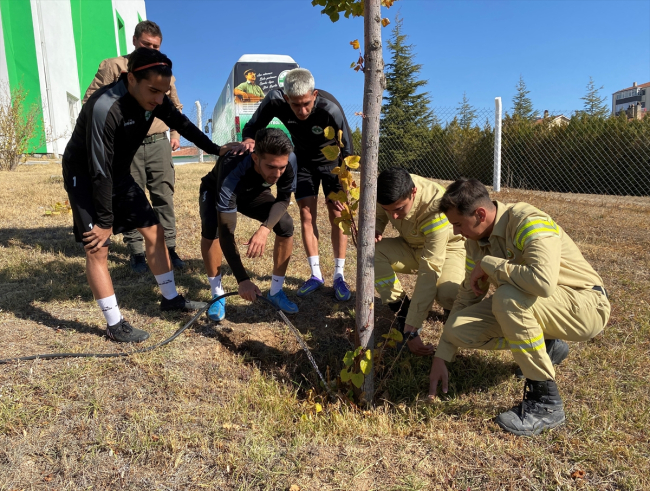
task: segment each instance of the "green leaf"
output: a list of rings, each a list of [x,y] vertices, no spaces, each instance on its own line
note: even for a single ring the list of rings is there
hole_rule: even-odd
[[[350,374],[347,369],[342,369],[340,373],[340,375],[341,381],[345,383],[349,381],[350,379]]]
[[[364,375],[368,375],[370,372],[372,365],[372,361],[364,359],[363,358],[360,362],[360,366],[361,370]],[[367,351],[370,352],[370,350]]]
[[[330,146],[323,148],[321,151],[328,161],[335,161],[338,157],[340,153],[340,150],[338,146],[334,145],[330,145]]]
[[[398,342],[402,342],[403,341],[403,337],[402,333],[398,331],[399,330],[393,328],[389,331],[388,336],[389,338],[394,340]]]
[[[365,378],[363,373],[355,373],[357,374],[352,374],[350,378],[353,385],[359,388],[362,386],[364,379]]]
[[[347,351],[343,359],[343,361],[346,367],[350,367],[352,365],[354,361],[354,357],[356,356],[353,352],[349,351]]]
[[[360,346],[356,348],[354,352],[354,357],[356,357],[360,354],[362,349],[364,349]]]
[[[386,342],[386,346],[392,348],[396,347],[396,342],[393,340]]]

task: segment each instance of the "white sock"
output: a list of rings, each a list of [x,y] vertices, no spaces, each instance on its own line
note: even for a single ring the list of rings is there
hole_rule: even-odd
[[[315,256],[308,257],[308,261],[311,269],[311,274],[316,277],[322,280],[323,278],[319,263],[319,255]]]
[[[117,304],[115,293],[109,297],[104,298],[96,300],[98,305],[102,312],[109,326],[112,326],[118,323],[122,318],[119,308]]]
[[[170,300],[174,298],[178,295],[175,284],[174,275],[173,270],[168,272],[160,275],[154,275],[160,289],[161,293],[165,299]]]
[[[223,276],[219,275],[214,277],[207,277],[210,285],[211,291],[212,296],[220,296],[225,293],[222,287],[222,277]]]
[[[277,294],[282,289],[285,278],[284,276],[280,276],[272,275],[272,277],[270,289],[270,295],[273,296]]]
[[[339,259],[340,258],[335,258],[334,280],[335,280],[340,277],[340,278],[344,279],[344,270],[345,258]]]

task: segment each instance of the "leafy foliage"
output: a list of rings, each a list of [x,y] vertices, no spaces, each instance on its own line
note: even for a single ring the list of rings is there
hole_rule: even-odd
[[[463,100],[459,103],[458,107],[458,111],[460,116],[458,123],[461,129],[466,130],[471,128],[476,117],[476,110],[469,104],[469,99],[464,91],[463,96]]]
[[[20,85],[12,91],[7,86],[0,87],[0,136],[0,169],[15,170],[19,163],[20,156],[27,152],[30,142],[39,133],[39,109],[37,105],[28,103],[28,92]]]
[[[72,214],[71,207],[68,200],[66,200],[62,203],[57,201],[55,204],[45,211],[44,216],[50,216],[64,214]]]
[[[599,91],[604,89],[604,85],[597,88],[591,76],[587,85],[587,91],[584,97],[580,99],[584,101],[584,113],[591,116],[606,117],[610,114],[610,110],[606,101],[606,96],[601,97]]]
[[[520,79],[516,86],[516,93],[512,100],[513,108],[513,114],[523,119],[531,120],[538,119],[539,113],[534,110],[532,102],[528,95],[530,92],[527,88],[522,76],[520,74]]]
[[[329,16],[332,22],[337,22],[340,18],[341,12],[346,18],[353,17],[359,17],[364,15],[364,5],[363,0],[312,0],[312,5],[323,7],[321,11],[322,14]],[[396,0],[382,0],[381,5],[387,8],[390,8]],[[384,27],[389,23],[388,19],[382,19],[382,23]]]

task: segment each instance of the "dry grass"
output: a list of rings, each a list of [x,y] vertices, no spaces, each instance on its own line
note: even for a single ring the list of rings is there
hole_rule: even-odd
[[[573,344],[569,358],[558,370],[558,381],[566,403],[568,425],[536,438],[516,438],[500,431],[491,418],[520,399],[522,386],[512,375],[514,366],[509,353],[464,352],[453,366],[451,396],[429,407],[419,403],[419,396],[426,393],[430,360],[407,356],[399,360],[378,408],[363,412],[331,404],[316,416],[309,391],[316,379],[293,336],[265,305],[228,299],[228,319],[218,326],[202,320],[174,343],[155,352],[123,359],[91,359],[40,361],[0,366],[0,490],[37,489],[149,489],[164,490],[207,489],[334,489],[381,490],[440,489],[650,489],[649,345],[650,323],[650,204],[646,201],[502,191],[498,198],[507,202],[526,200],[548,212],[571,235],[605,280],[612,302],[612,318],[604,334],[589,343]],[[58,165],[42,165],[0,173],[0,358],[58,351],[109,352],[125,348],[103,338],[103,320],[85,280],[83,255],[72,239],[70,216],[43,217],[44,208],[65,198]],[[298,302],[301,312],[294,318],[322,369],[339,370],[353,324],[347,305],[337,308],[331,297],[332,260],[326,238],[328,227],[322,216],[322,260],[329,287]],[[152,332],[151,343],[164,339],[189,318],[185,314],[159,314],[157,289],[151,275],[141,279],[130,275],[125,248],[117,239],[110,255],[110,269],[123,312],[131,322]],[[193,298],[209,298],[199,250],[198,185],[209,166],[189,165],[177,169],[178,249],[190,267],[176,278],[180,289]],[[309,273],[298,235],[287,284],[290,296]],[[265,289],[270,278],[270,250],[261,261],[245,263]],[[428,319],[425,339],[435,342],[442,326],[434,314]],[[385,330],[390,322],[387,310],[378,305],[378,329]],[[354,250],[349,251],[346,272],[354,290]],[[255,225],[242,226],[242,242]],[[226,289],[234,288],[233,276],[226,277]],[[297,222],[296,205],[289,208]]]

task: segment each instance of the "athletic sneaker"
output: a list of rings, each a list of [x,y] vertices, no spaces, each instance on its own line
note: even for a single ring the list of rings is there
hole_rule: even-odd
[[[526,379],[524,394],[524,398],[521,404],[497,416],[495,421],[504,430],[519,436],[532,436],[565,423],[566,418],[563,408],[563,404],[556,384],[553,380],[543,381],[534,381]]]
[[[170,300],[163,297],[160,306],[162,311],[194,311],[199,310],[206,307],[207,303],[188,300],[184,298],[181,294],[180,294]]]
[[[269,291],[266,298],[272,302],[275,307],[281,310],[285,313],[291,314],[299,312],[297,305],[289,300],[283,290],[281,290],[275,295],[271,296]]]
[[[569,351],[569,347],[567,343],[563,340],[559,339],[550,339],[545,341],[545,347],[546,351],[550,358],[553,365],[558,365],[567,358]],[[524,377],[523,373],[520,367],[517,367],[515,371],[515,376],[518,378],[523,379]]]
[[[179,269],[183,269],[185,266],[184,260],[183,262],[178,255],[175,250],[175,247],[168,247],[168,251],[171,263],[173,267],[174,268]]]
[[[149,338],[149,334],[145,331],[133,327],[125,320],[124,319],[112,326],[107,326],[107,336],[112,339],[119,342],[130,342],[139,343]]]
[[[221,298],[221,299],[212,304],[209,308],[207,312],[208,318],[216,322],[222,321],[225,317],[225,311],[226,303],[225,298]],[[219,295],[214,294],[213,299],[219,296]]]
[[[303,297],[319,289],[324,285],[324,281],[317,277],[313,276],[308,280],[300,287],[296,293],[297,297]]]
[[[334,292],[335,300],[340,301],[348,301],[351,297],[351,293],[347,284],[342,277],[337,277],[334,281]]]
[[[144,253],[140,253],[136,254],[132,254],[130,257],[130,265],[132,272],[139,274],[143,274],[143,273],[147,272],[148,268],[145,255]]]

